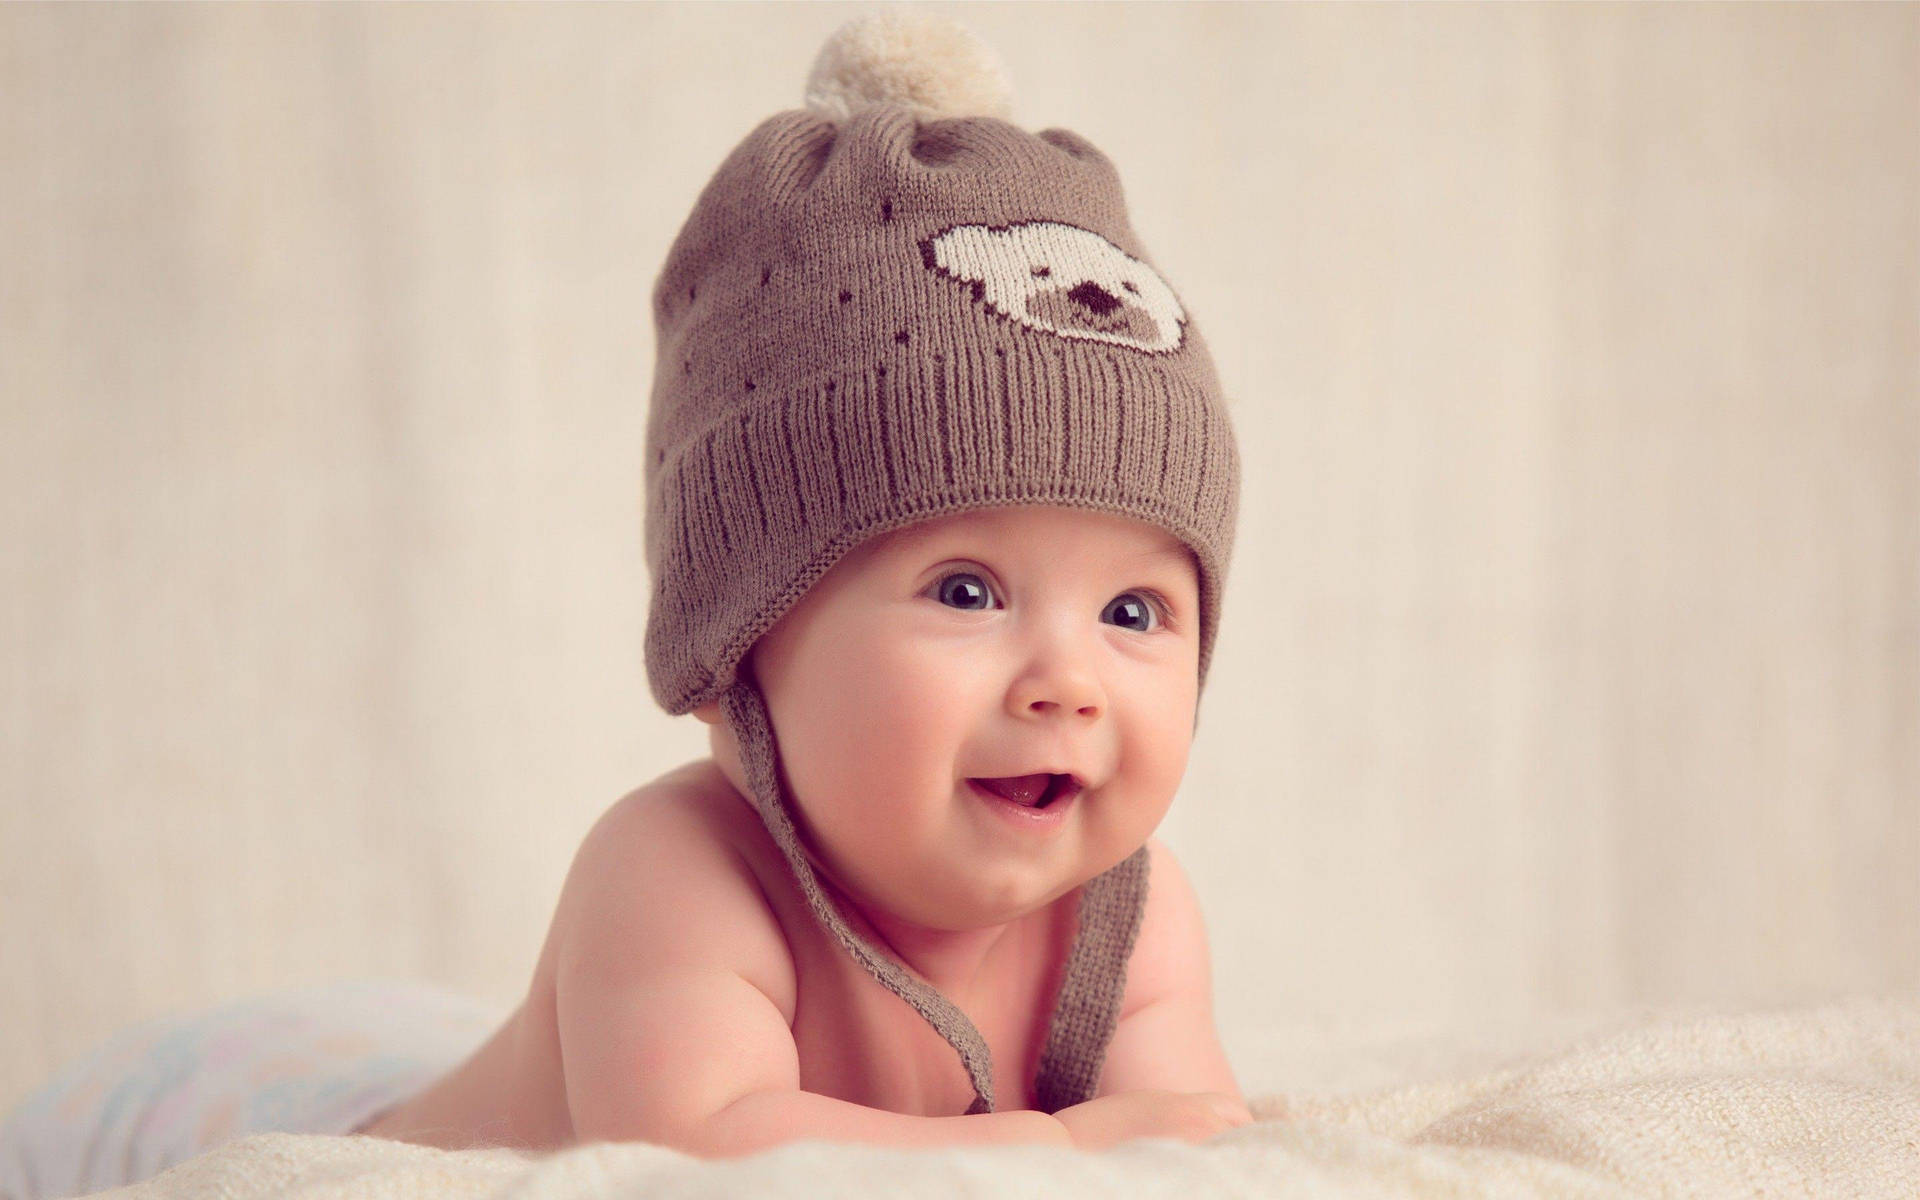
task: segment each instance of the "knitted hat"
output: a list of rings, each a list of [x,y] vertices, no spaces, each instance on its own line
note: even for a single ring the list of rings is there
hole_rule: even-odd
[[[652,695],[674,716],[716,700],[738,743],[753,802],[820,922],[880,982],[924,1016],[956,1048],[977,1093],[968,1113],[994,1110],[992,1066],[984,1039],[957,1006],[847,926],[800,847],[765,699],[738,666],[750,647],[850,548],[882,532],[945,514],[998,505],[1047,504],[1121,514],[1164,528],[1191,548],[1199,568],[1199,685],[1207,673],[1238,507],[1239,456],[1209,353],[1187,310],[1147,257],[1128,221],[1116,167],[1084,137],[1060,128],[1029,134],[1008,121],[1010,90],[991,51],[958,23],[898,8],[855,19],[834,34],[817,57],[803,107],[769,116],[718,166],[672,246],[653,292],[657,345],[645,459],[646,555],[653,586],[644,648]],[[1076,933],[1035,1083],[1036,1102],[1049,1113],[1092,1098],[1146,901],[1146,846],[1081,887]]]

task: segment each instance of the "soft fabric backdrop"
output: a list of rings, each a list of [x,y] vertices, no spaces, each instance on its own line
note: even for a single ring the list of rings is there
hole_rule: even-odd
[[[1206,905],[1229,1051],[1278,1028],[1426,1030],[1645,1002],[1759,1003],[1920,985],[1920,6],[1376,6],[943,4],[997,46],[1012,68],[1022,126],[1074,128],[1117,159],[1136,228],[1216,348],[1246,461],[1242,520],[1217,657],[1186,784],[1164,828]],[[765,115],[798,105],[813,51],[859,4],[756,6],[25,6],[0,9],[0,1104],[126,1021],[339,975],[421,977],[511,1004],[525,986],[572,850],[606,804],[704,749],[705,726],[656,711],[642,679],[641,444],[652,349],[648,291],[671,238],[718,161]]]

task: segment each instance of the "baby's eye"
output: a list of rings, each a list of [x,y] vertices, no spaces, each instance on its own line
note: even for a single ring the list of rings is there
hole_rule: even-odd
[[[941,578],[936,586],[936,594],[942,604],[968,611],[981,611],[991,603],[992,591],[978,573],[962,571],[951,573]],[[1164,623],[1154,599],[1142,592],[1128,592],[1121,595],[1108,605],[1106,614],[1120,613],[1117,623],[1137,632],[1150,632]]]
[[[946,604],[953,598],[959,598],[961,602],[951,606],[978,611],[969,600],[976,599],[986,600],[991,595],[980,576],[970,572],[955,572],[942,578],[938,585],[938,595],[941,603]],[[957,581],[972,581],[953,587],[948,586]]]
[[[1149,632],[1157,626],[1154,620],[1157,616],[1152,603],[1143,594],[1136,592],[1129,592],[1123,594],[1108,606],[1107,612],[1112,613],[1117,611],[1123,613],[1122,621],[1139,620],[1143,623],[1134,631],[1141,632]]]

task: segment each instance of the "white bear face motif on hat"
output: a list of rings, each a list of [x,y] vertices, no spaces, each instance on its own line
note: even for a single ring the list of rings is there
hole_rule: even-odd
[[[1036,220],[999,227],[980,224],[957,225],[919,243],[926,266],[970,287],[974,298],[999,316],[1063,337],[1103,341],[1156,354],[1177,351],[1184,338],[1185,313],[1174,293],[1154,269],[1095,232],[1058,221]]]

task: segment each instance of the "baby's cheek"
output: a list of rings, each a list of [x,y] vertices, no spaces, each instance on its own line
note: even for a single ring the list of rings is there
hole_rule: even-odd
[[[1136,846],[1156,830],[1171,807],[1184,775],[1187,759],[1188,739],[1167,738],[1163,731],[1151,730],[1129,740],[1123,752],[1121,781],[1124,789],[1113,805],[1112,820],[1124,827],[1118,835]]]
[[[896,788],[921,786],[924,777],[950,778],[957,765],[956,756],[967,749],[985,702],[960,668],[948,660],[932,664],[909,654],[897,659],[876,655],[833,703],[838,710],[833,726],[857,733],[840,741],[839,752],[869,782]]]
[[[1176,785],[1185,768],[1192,742],[1193,704],[1190,696],[1164,692],[1156,697],[1133,705],[1125,722],[1126,750],[1129,759],[1137,764],[1140,776],[1163,784],[1170,781]]]

